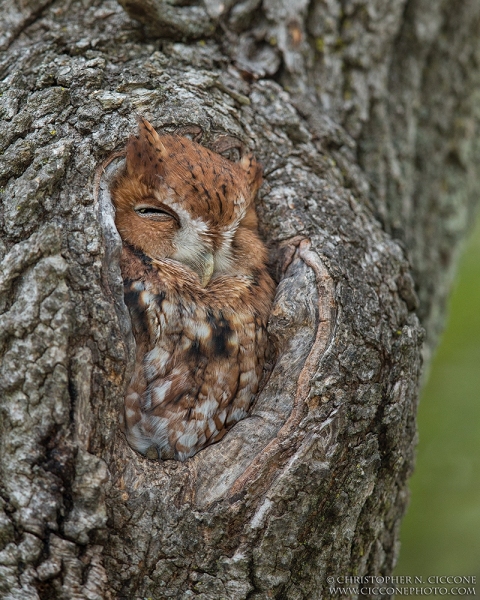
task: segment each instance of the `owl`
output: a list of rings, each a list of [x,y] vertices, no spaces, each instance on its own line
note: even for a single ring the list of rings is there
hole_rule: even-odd
[[[125,431],[130,445],[140,453],[165,459],[185,460],[207,446],[220,440],[233,425],[247,415],[259,386],[266,349],[266,327],[274,291],[274,284],[267,270],[267,251],[258,234],[254,198],[262,180],[261,167],[251,155],[244,156],[239,163],[234,163],[185,137],[158,134],[146,120],[140,119],[138,135],[130,137],[127,144],[125,166],[112,180],[111,193],[116,215],[115,222],[123,242],[121,266],[126,302],[131,316],[136,345],[135,369],[125,397]]]

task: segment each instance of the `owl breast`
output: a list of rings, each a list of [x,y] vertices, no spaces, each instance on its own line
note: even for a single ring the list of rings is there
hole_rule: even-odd
[[[125,401],[128,440],[134,448],[144,454],[152,445],[158,450],[159,458],[185,460],[206,446],[220,440],[231,426],[247,415],[259,385],[266,347],[266,319],[254,298],[255,294],[262,296],[259,282],[245,276],[237,278],[223,277],[217,279],[205,290],[188,271],[168,261],[155,265],[147,280],[125,281],[125,298],[131,314],[137,345],[137,364]],[[134,255],[123,259],[134,263],[137,259]]]
[[[150,457],[152,447],[161,459],[185,460],[207,446],[220,440],[233,425],[247,415],[259,387],[267,345],[266,329],[275,287],[266,267],[267,252],[258,234],[254,198],[261,181],[261,168],[250,154],[236,164],[183,137],[159,135],[147,121],[141,119],[138,136],[132,136],[127,145],[125,166],[112,182],[111,191],[116,213],[115,223],[123,241],[121,265],[125,288],[125,301],[129,309],[136,343],[135,369],[125,397],[125,429],[127,440],[134,449]]]

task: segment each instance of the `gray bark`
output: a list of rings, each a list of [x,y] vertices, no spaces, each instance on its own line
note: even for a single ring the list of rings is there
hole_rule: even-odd
[[[3,195],[0,289],[1,425],[0,536],[0,597],[11,599],[89,598],[308,599],[330,597],[328,576],[387,575],[393,570],[399,549],[398,531],[408,497],[407,480],[414,464],[415,418],[423,336],[427,359],[437,341],[456,257],[477,197],[479,44],[480,1],[474,0],[344,1],[324,0],[164,3],[159,0],[123,0],[131,18],[114,1],[16,3],[6,0],[2,12],[0,175]],[[235,426],[223,440],[184,463],[150,461],[128,448],[118,419],[134,356],[134,344],[123,296],[119,265],[120,240],[113,223],[107,182],[119,161],[102,166],[136,128],[135,114],[141,114],[163,131],[193,129],[207,146],[218,149],[241,144],[253,150],[267,174],[257,202],[263,238],[268,242],[279,284],[269,326],[270,358],[265,383],[250,417]]]

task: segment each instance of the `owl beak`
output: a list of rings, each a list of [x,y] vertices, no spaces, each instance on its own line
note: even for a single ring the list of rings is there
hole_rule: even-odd
[[[198,272],[202,286],[205,287],[207,286],[213,274],[214,268],[214,257],[212,253],[206,253],[203,257],[202,264]]]

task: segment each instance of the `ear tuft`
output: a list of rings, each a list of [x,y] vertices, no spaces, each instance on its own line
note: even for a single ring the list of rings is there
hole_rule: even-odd
[[[149,122],[141,117],[139,119],[139,131],[138,135],[132,135],[129,139],[126,150],[126,169],[129,176],[141,179],[148,185],[154,186],[159,177],[163,177],[165,173],[165,169],[163,161],[166,153],[165,149],[158,134]]]
[[[243,156],[240,161],[239,164],[244,170],[246,172],[248,184],[252,192],[252,198],[255,196],[262,183],[263,179],[262,174],[262,168],[260,164],[256,160],[251,153],[250,153]]]

